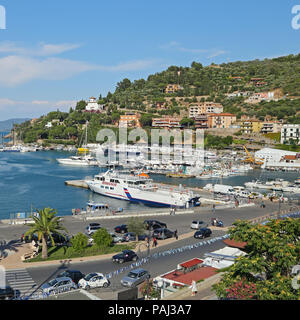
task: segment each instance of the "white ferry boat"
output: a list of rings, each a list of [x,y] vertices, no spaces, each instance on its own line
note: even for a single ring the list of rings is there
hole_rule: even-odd
[[[141,203],[149,206],[160,207],[173,207],[187,208],[199,205],[199,196],[192,194],[194,193],[181,187],[177,188],[168,187],[158,184],[154,184],[152,179],[150,179],[148,175],[144,173],[136,175],[125,172],[116,171],[110,170],[103,174],[96,175],[93,180],[87,180],[85,181],[91,190],[96,193],[113,198],[137,203]]]

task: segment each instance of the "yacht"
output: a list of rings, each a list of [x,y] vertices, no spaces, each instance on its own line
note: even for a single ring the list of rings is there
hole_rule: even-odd
[[[87,156],[72,156],[68,158],[58,159],[57,158],[58,163],[62,164],[63,165],[82,166],[98,166],[99,164],[97,160],[97,159],[94,158],[86,155]]]
[[[138,174],[132,174],[128,172],[110,170],[103,174],[96,175],[94,179],[85,181],[92,191],[101,195],[137,203],[141,203],[149,206],[160,207],[173,207],[188,208],[192,206],[200,205],[199,201],[200,197],[192,192],[181,187],[177,188],[169,187],[154,183],[152,179],[150,179],[148,175],[144,173]]]
[[[83,148],[85,154],[83,155],[72,156],[68,158],[57,159],[57,161],[58,163],[63,165],[78,166],[85,166],[83,167],[90,166],[99,166],[99,163],[96,158],[93,157],[89,155],[87,155],[87,149],[85,148]],[[87,144],[87,135],[88,121],[86,124],[85,140],[85,144]]]

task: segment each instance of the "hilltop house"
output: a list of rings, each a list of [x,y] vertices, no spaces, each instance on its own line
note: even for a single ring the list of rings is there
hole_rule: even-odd
[[[104,105],[102,105],[98,104],[97,99],[95,97],[91,97],[87,103],[87,105],[85,111],[86,112],[98,113],[102,113],[104,110]]]

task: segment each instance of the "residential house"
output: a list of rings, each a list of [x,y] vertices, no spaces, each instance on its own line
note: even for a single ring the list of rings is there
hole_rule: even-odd
[[[203,102],[203,103],[192,105],[189,108],[189,116],[190,118],[194,118],[199,115],[201,114],[216,113],[222,113],[224,108],[222,104],[213,102]]]
[[[206,114],[199,114],[201,115],[197,115],[194,119],[195,119],[195,128],[198,129],[207,129],[209,128],[208,119],[208,115]]]
[[[282,126],[281,133],[281,142],[282,144],[286,143],[290,143],[291,140],[294,140],[296,144],[299,144],[300,140],[300,125],[298,124],[286,124]]]
[[[236,121],[237,120],[236,115],[228,113],[214,113],[208,115],[208,124],[209,128],[213,128],[226,129],[230,128]]]
[[[272,133],[277,133],[281,132],[281,131],[283,124],[279,122],[277,122],[267,121],[262,123],[261,133],[263,134]]]
[[[102,105],[98,104],[97,99],[95,97],[91,97],[87,103],[87,105],[85,111],[86,112],[96,113],[100,113],[104,111],[104,105]]]
[[[243,134],[260,133],[263,125],[261,121],[254,119],[248,119],[250,120],[241,121],[240,127],[241,125],[241,131]]]
[[[123,128],[127,127],[132,128],[139,128],[141,127],[140,120],[141,115],[138,113],[130,112],[128,112],[123,115],[120,116],[119,125],[120,129],[122,126]]]
[[[177,84],[168,84],[165,90],[165,93],[174,93],[178,91],[183,89],[184,88]]]
[[[275,100],[275,93],[273,92],[262,92],[258,93],[254,93],[244,102],[249,103],[260,103],[262,101],[270,101]]]
[[[152,125],[153,127],[166,128],[180,128],[182,127],[180,123],[182,119],[182,117],[166,117],[168,116],[161,118],[154,118],[152,121]]]

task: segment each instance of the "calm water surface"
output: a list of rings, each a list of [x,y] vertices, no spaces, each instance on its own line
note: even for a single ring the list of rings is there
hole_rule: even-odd
[[[141,208],[141,205],[131,204],[125,201],[118,200],[105,197],[95,194],[88,190],[65,186],[64,181],[69,180],[84,179],[99,173],[100,169],[96,167],[86,168],[71,167],[59,165],[55,159],[60,158],[69,157],[71,153],[52,151],[43,151],[34,153],[0,153],[0,219],[8,219],[11,213],[30,212],[32,207],[34,209],[39,208],[49,207],[57,209],[60,215],[70,215],[73,208],[81,208],[85,207],[87,202],[91,200],[109,204],[112,208],[134,209]],[[167,178],[161,175],[153,175],[152,178],[156,181],[175,184],[182,184],[191,187],[200,187],[204,186],[208,183],[220,183],[217,179],[206,180],[190,179],[177,179]],[[234,185],[242,185],[246,182],[261,177],[261,171],[255,170],[245,175],[226,178],[223,179],[223,184]],[[267,172],[262,174],[262,179],[266,179],[283,178],[290,181],[294,181],[298,177],[298,173]]]

